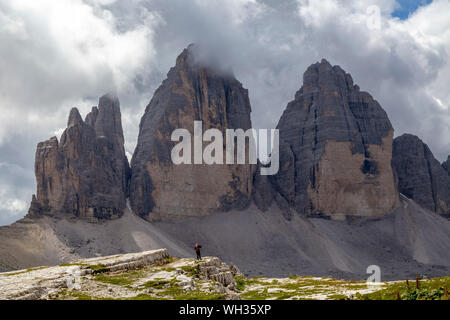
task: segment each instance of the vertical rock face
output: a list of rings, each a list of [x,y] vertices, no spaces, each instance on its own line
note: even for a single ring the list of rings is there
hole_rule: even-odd
[[[32,217],[44,214],[57,215],[73,215],[78,217],[104,219],[108,219],[121,216],[126,204],[126,199],[128,191],[129,167],[125,153],[119,100],[115,97],[110,95],[106,95],[100,98],[99,106],[93,108],[83,121],[76,107],[70,111],[67,128],[62,135],[60,143],[55,136],[47,141],[39,143],[36,151],[35,168],[37,183],[37,195],[33,197],[29,213]]]
[[[442,166],[447,172],[450,177],[450,154],[445,162],[443,162]]]
[[[273,179],[276,191],[298,212],[310,215],[319,215],[330,216],[337,219],[346,216],[369,216],[380,215],[395,209],[399,203],[391,162],[393,129],[385,111],[368,93],[360,91],[358,86],[354,85],[352,77],[338,66],[332,66],[325,60],[308,67],[304,75],[302,88],[297,92],[293,101],[289,103],[278,124],[280,132],[280,171]]]
[[[171,142],[171,135],[174,130],[180,128],[186,129],[191,133],[193,145],[193,131],[194,121],[203,121],[203,131],[212,128],[222,131],[224,138],[226,129],[249,129],[251,125],[250,115],[251,109],[247,90],[232,75],[207,67],[197,59],[196,46],[191,45],[181,53],[176,62],[176,66],[169,71],[167,78],[156,91],[141,120],[138,142],[131,164],[132,176],[130,183],[130,203],[134,212],[147,220],[170,219],[177,219],[181,217],[204,215],[218,211],[226,211],[232,209],[243,209],[249,205],[254,167],[250,165],[193,165],[186,164],[174,165],[171,159],[171,150],[178,142]]]
[[[422,206],[437,213],[450,216],[450,177],[445,169],[434,157],[428,146],[424,143],[416,136],[409,134],[405,134],[394,139],[393,158],[393,166],[398,178],[398,185],[399,191],[407,197],[412,199]]]

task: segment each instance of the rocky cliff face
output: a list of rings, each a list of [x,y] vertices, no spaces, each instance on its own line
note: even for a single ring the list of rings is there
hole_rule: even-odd
[[[60,143],[56,137],[38,144],[35,162],[35,171],[37,182],[37,195],[33,197],[29,212],[29,216],[39,216],[44,214],[57,215],[70,215],[87,218],[108,219],[121,216],[122,212],[126,205],[126,198],[128,191],[129,167],[124,148],[124,141],[121,122],[120,104],[118,99],[110,95],[106,95],[100,98],[98,107],[94,107],[83,121],[77,108],[71,110],[66,129],[62,135]]]
[[[434,157],[428,146],[424,143],[416,136],[409,134],[405,134],[394,139],[393,158],[393,166],[398,177],[398,187],[400,192],[409,198],[412,199],[422,206],[437,213],[450,216],[450,176],[444,167]]]
[[[282,196],[280,200],[300,213],[313,216],[320,215],[341,218],[345,216],[372,216],[384,214],[396,208],[399,202],[391,163],[393,128],[384,110],[368,93],[360,91],[358,86],[353,84],[352,77],[338,66],[332,66],[325,60],[308,67],[304,75],[302,88],[297,92],[293,101],[289,103],[280,120],[277,127],[280,131],[280,172],[271,179],[275,190]]]
[[[445,162],[443,162],[442,166],[447,172],[450,177],[450,154]]]
[[[211,69],[198,60],[196,53],[197,47],[191,45],[181,53],[176,62],[176,66],[169,71],[167,78],[156,91],[142,118],[137,146],[131,163],[132,171],[130,186],[130,203],[134,212],[147,220],[176,219],[185,216],[205,215],[213,212],[229,210],[235,208],[242,209],[249,205],[250,201],[253,173],[253,165],[193,165],[186,164],[174,165],[171,159],[171,150],[178,142],[171,142],[171,134],[176,129],[183,128],[188,130],[193,138],[194,121],[203,121],[203,131],[212,128],[220,130],[225,138],[225,129],[249,129],[251,125],[250,115],[251,109],[247,91],[231,74]]]

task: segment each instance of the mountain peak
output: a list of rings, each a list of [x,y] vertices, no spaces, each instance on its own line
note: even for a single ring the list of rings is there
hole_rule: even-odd
[[[68,120],[67,125],[69,127],[84,123],[78,109],[75,107],[71,109]]]
[[[308,67],[303,76],[303,86],[301,91],[305,93],[312,92],[319,90],[327,90],[336,91],[341,94],[347,95],[350,91],[359,91],[359,87],[357,88],[354,86],[352,77],[339,66],[337,65],[332,66],[326,59],[322,59],[322,60]]]
[[[120,113],[120,102],[117,96],[116,96],[112,94],[104,94],[99,100],[98,106],[99,114],[105,113],[106,112],[109,116],[114,117],[115,117],[117,113]]]
[[[323,58],[322,58],[320,62],[320,64],[326,65],[330,65],[331,67],[331,65],[328,61],[327,59]]]
[[[177,56],[175,68],[186,67],[193,67],[195,64],[196,59],[196,55],[198,55],[198,51],[200,50],[198,45],[194,43],[190,43],[192,44],[189,44],[187,48],[186,48]]]
[[[105,102],[120,103],[119,100],[119,99],[116,94],[111,93],[107,93],[100,97],[99,102],[100,100],[99,106],[103,100]]]
[[[134,212],[148,220],[159,219],[179,219],[180,217],[206,215],[210,213],[244,207],[249,204],[251,194],[252,168],[248,165],[206,166],[190,165],[186,164],[174,165],[171,160],[171,150],[176,144],[169,139],[174,129],[182,128],[194,133],[194,121],[202,121],[202,129],[205,131],[211,128],[222,130],[231,129],[251,129],[251,108],[247,90],[243,88],[241,83],[234,78],[220,71],[217,67],[220,59],[209,59],[211,52],[202,46],[191,45],[178,56],[176,64],[169,72],[167,77],[156,91],[141,120],[138,142],[132,160],[132,175],[130,183],[130,204]],[[215,181],[221,181],[220,185]],[[165,173],[163,178],[161,172]]]
[[[37,194],[33,199],[29,212],[30,216],[53,215],[72,215],[89,219],[109,219],[121,216],[124,208],[127,194],[129,169],[124,150],[118,99],[110,96],[100,98],[99,108],[93,107],[91,112],[87,115],[85,124],[77,108],[71,109],[68,121],[68,126],[61,136],[61,144],[55,138],[39,143],[36,151],[35,168],[37,183]]]
[[[186,70],[189,72],[205,72],[210,76],[218,75],[218,77],[231,78],[235,78],[232,67],[229,63],[228,57],[221,48],[213,48],[199,44],[193,43],[183,50],[176,60],[176,66],[170,70]]]
[[[391,165],[391,154],[393,129],[385,111],[369,94],[359,91],[359,87],[354,85],[352,77],[337,65],[333,66],[325,59],[308,67],[303,78],[303,86],[297,93],[294,100],[289,103],[280,120],[277,127],[280,131],[280,172],[275,178],[276,188],[280,193],[297,212],[315,215],[324,215],[338,218],[346,215],[365,216],[380,215],[395,209],[399,202]]]

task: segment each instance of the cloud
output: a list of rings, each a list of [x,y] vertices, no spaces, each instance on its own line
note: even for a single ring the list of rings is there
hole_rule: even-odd
[[[10,223],[23,215],[27,212],[31,196],[30,192],[34,192],[34,176],[33,171],[25,169],[19,165],[4,162],[0,162],[0,225]],[[29,193],[25,196],[21,196],[20,193]]]
[[[369,91],[381,104],[386,110],[398,135],[407,132],[419,135],[431,148],[439,159],[443,160],[450,151],[450,143],[449,90],[444,87],[450,71],[448,54],[450,49],[450,23],[446,13],[450,12],[450,2],[446,0],[436,1],[429,5],[420,8],[406,20],[393,19],[390,14],[395,5],[392,1],[379,1],[380,8],[389,7],[389,10],[382,11],[379,29],[367,27],[368,16],[364,6],[352,5],[351,0],[344,6],[330,0],[320,2],[300,0],[299,15],[308,27],[307,32],[315,41],[313,45],[315,50],[350,72],[363,89]],[[385,6],[381,6],[381,2],[386,2]],[[323,17],[317,21],[317,16]]]
[[[1,110],[18,110],[27,112],[27,118],[23,118],[13,112],[9,117],[1,118],[0,144],[6,138],[6,134],[11,127],[16,127],[16,118],[34,125],[33,116],[39,118],[57,111],[62,105],[76,102],[81,99],[90,100],[101,92],[113,91],[121,93],[133,92],[133,80],[139,73],[150,73],[148,61],[156,54],[152,44],[152,28],[156,21],[149,12],[141,21],[141,25],[131,29],[120,31],[116,28],[117,21],[110,11],[97,6],[104,4],[113,4],[115,1],[95,1],[95,8],[80,0],[48,0],[30,1],[26,0],[8,1],[1,0],[0,5],[0,48],[2,55],[0,62],[0,106]]]
[[[421,136],[441,161],[450,153],[450,93],[448,89],[450,38],[450,0],[438,0],[421,7],[404,20],[391,16],[401,6],[394,0],[349,1],[275,0],[131,0],[127,1],[105,0],[0,0],[0,114],[0,195],[0,224],[10,222],[25,215],[23,203],[28,204],[35,189],[33,169],[35,147],[38,142],[60,133],[65,126],[70,107],[78,106],[82,114],[86,114],[101,94],[113,91],[120,96],[127,154],[133,153],[144,108],[183,48],[193,41],[202,45],[226,68],[232,68],[236,76],[249,91],[252,107],[252,119],[255,128],[270,128],[275,126],[284,109],[302,83],[302,75],[308,66],[324,57],[334,64],[338,64],[353,75],[354,81],[376,98],[386,110],[398,135],[407,132]],[[370,24],[374,17],[372,8],[380,8],[379,27]]]

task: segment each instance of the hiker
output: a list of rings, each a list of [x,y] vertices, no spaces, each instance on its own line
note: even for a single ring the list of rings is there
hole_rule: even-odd
[[[195,249],[197,257],[197,260],[201,260],[201,254],[200,249],[203,247],[197,243],[196,242]]]

